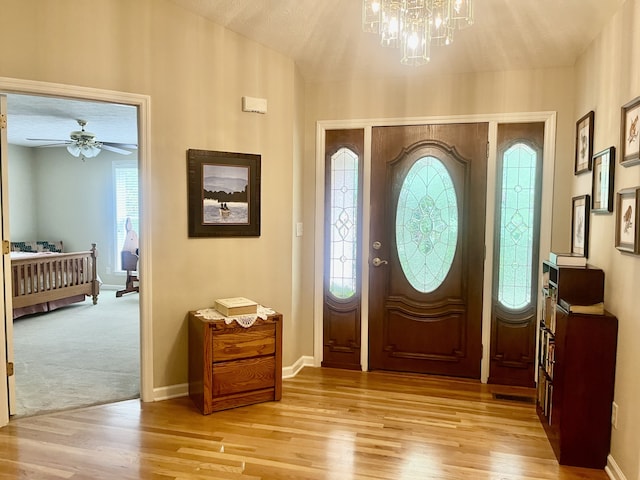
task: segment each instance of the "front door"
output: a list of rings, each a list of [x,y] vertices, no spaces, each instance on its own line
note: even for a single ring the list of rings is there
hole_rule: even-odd
[[[370,342],[369,368],[480,378],[482,347],[481,339],[485,221],[488,124],[474,124],[377,127],[372,129],[369,316]]]

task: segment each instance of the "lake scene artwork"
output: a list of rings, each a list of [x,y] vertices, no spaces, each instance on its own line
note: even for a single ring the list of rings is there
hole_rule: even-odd
[[[209,164],[204,164],[202,181],[203,193],[203,224],[209,225],[224,224],[249,224],[249,166],[236,166]]]

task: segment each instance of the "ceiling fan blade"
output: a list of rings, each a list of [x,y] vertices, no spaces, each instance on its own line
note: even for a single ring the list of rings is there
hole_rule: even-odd
[[[64,147],[70,144],[72,142],[66,142],[62,143],[57,143],[51,144],[37,145],[33,147],[37,148],[58,147]]]
[[[113,142],[100,142],[104,145],[113,146],[113,147],[122,148],[136,149],[138,148],[137,144],[132,144]]]
[[[101,148],[105,150],[111,151],[119,154],[128,155],[132,153],[131,151],[126,150],[118,148],[102,143]]]
[[[63,139],[52,139],[34,138],[28,138],[25,140],[32,141],[37,141],[56,142],[69,142],[69,140]]]

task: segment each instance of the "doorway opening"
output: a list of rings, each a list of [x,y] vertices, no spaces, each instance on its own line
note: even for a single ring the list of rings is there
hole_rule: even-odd
[[[146,96],[64,85],[25,81],[2,78],[0,82],[0,91],[7,95],[28,95],[77,101],[92,102],[125,106],[134,110],[134,129],[138,139],[137,160],[140,176],[140,205],[148,205],[146,199],[149,193],[142,188],[149,175],[147,147],[149,140],[148,118],[149,114],[149,97]],[[151,325],[150,307],[151,289],[150,275],[145,274],[150,271],[151,244],[148,221],[149,207],[140,211],[140,250],[149,254],[141,256],[138,268],[140,275],[141,293],[127,298],[118,298],[120,307],[125,307],[125,302],[137,304],[128,310],[133,311],[136,318],[133,325],[139,338],[134,347],[139,366],[136,390],[143,401],[153,401]],[[4,301],[5,327],[1,332],[0,338],[7,357],[8,365],[1,365],[0,373],[8,374],[10,364],[14,359],[13,329],[11,301]],[[121,287],[120,283],[124,283],[124,272],[118,274],[119,266],[105,262],[102,294],[105,305],[107,296],[113,295],[115,301],[115,291],[109,287]],[[9,388],[0,395],[0,427],[9,421],[9,404],[15,405],[15,376],[7,375]],[[8,241],[11,235],[9,222],[10,218],[8,196],[9,175],[2,175],[3,189],[3,240]],[[5,272],[5,298],[11,298],[12,291],[9,255],[5,255],[3,263]],[[112,240],[104,242],[106,248],[101,249],[103,260],[112,257],[107,248],[115,248],[115,232]],[[9,172],[7,147],[3,144],[3,172]],[[78,307],[90,310],[102,306],[99,300],[97,306],[77,304],[66,307],[72,309]],[[85,163],[79,158],[72,158],[77,162]],[[111,197],[103,200],[109,204]],[[116,277],[123,275],[122,282]],[[81,218],[77,221],[80,223],[85,219]],[[111,172],[111,162],[108,167]]]
[[[140,375],[139,308],[136,296],[114,302],[115,290],[124,285],[124,273],[114,259],[122,246],[114,242],[121,227],[117,210],[118,184],[112,174],[114,164],[130,166],[136,173],[129,209],[138,217],[137,192],[137,109],[131,106],[38,96],[9,94],[7,98],[9,229],[12,251],[12,274],[16,276],[18,258],[33,262],[45,255],[51,257],[59,254],[68,262],[64,254],[89,250],[96,243],[98,251],[95,260],[99,292],[94,306],[90,296],[80,296],[81,302],[65,304],[76,299],[60,292],[62,298],[41,303],[39,299],[25,299],[29,306],[13,309],[15,399],[10,405],[11,415],[24,416],[139,397]],[[98,151],[87,152],[91,157],[76,156],[74,136],[78,136],[77,119],[92,130],[82,130],[88,136],[96,135]],[[45,242],[59,245],[55,252],[39,250]]]

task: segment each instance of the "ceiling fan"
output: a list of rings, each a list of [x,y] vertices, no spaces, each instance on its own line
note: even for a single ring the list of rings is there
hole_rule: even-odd
[[[82,129],[79,131],[72,131],[70,134],[70,140],[54,139],[36,139],[28,138],[27,140],[33,141],[56,142],[51,144],[40,145],[37,147],[61,147],[66,146],[69,153],[76,157],[79,157],[83,159],[97,156],[102,149],[125,155],[133,153],[129,150],[124,149],[137,149],[137,144],[130,144],[111,142],[98,141],[95,134],[84,130],[87,120],[77,119],[77,122]]]

